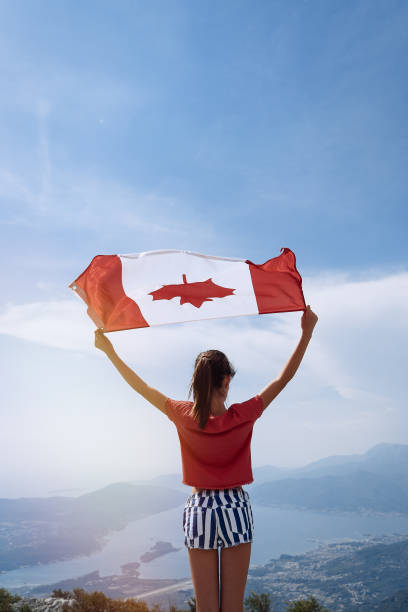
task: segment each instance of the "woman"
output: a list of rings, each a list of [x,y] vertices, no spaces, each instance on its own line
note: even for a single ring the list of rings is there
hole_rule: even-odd
[[[193,393],[194,402],[172,400],[148,385],[129,368],[116,354],[111,343],[99,328],[95,332],[95,346],[104,351],[123,377],[135,390],[172,420],[177,428],[182,456],[183,482],[193,487],[184,507],[183,524],[198,612],[242,612],[254,530],[253,519],[248,492],[241,486],[253,481],[251,465],[250,446],[254,422],[294,376],[302,360],[318,318],[308,305],[301,318],[302,335],[296,348],[280,375],[254,397],[242,403],[234,404],[227,410],[225,404],[231,379],[236,373],[227,358],[221,351],[212,350],[201,353],[197,357],[190,388]],[[220,566],[221,590],[219,586],[218,547],[220,547]]]

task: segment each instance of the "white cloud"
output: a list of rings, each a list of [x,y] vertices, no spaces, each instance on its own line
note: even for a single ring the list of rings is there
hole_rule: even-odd
[[[46,346],[71,350],[86,350],[86,339],[92,331],[93,323],[85,317],[82,309],[73,300],[34,302],[23,304],[8,303],[1,309],[0,318],[0,333],[10,335]]]

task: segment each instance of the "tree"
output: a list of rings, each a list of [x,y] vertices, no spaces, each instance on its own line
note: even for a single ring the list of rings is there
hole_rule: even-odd
[[[16,603],[18,601],[22,599],[19,595],[13,595],[8,591],[4,588],[0,588],[0,612],[12,612],[13,608],[12,603]]]
[[[288,604],[286,608],[286,612],[331,612],[327,608],[323,608],[316,599],[311,595],[308,600],[300,600],[292,602],[285,602]]]
[[[63,591],[60,589],[54,589],[52,592],[51,596],[54,597],[58,598],[69,599],[74,598],[73,593],[69,591]]]
[[[74,601],[71,606],[67,603],[63,603],[62,612],[150,612],[146,603],[142,601],[126,600],[128,601],[115,600],[108,597],[101,591],[94,591],[90,593],[81,588],[73,588],[73,595]]]
[[[196,612],[196,608],[197,604],[196,599],[195,597],[191,597],[187,602],[187,604],[189,607],[189,612]]]
[[[265,593],[262,593],[259,595],[252,591],[251,591],[249,596],[244,600],[245,609],[251,612],[271,612],[271,603],[269,594]]]

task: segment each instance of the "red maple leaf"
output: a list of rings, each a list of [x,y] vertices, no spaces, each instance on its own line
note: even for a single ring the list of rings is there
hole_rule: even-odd
[[[188,283],[186,279],[186,274],[183,274],[183,283],[179,284],[163,285],[161,288],[151,292],[148,294],[153,296],[153,300],[161,300],[165,299],[170,300],[175,297],[180,297],[180,304],[189,303],[198,308],[206,301],[212,301],[213,296],[222,298],[229,295],[232,295],[235,289],[226,288],[216,284],[210,278],[205,281],[201,282]]]

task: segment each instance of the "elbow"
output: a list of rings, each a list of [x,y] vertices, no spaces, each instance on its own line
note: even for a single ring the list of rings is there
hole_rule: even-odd
[[[280,389],[280,391],[283,390],[292,378],[293,377],[283,376],[285,377],[280,377],[277,379],[276,380],[277,385]]]

